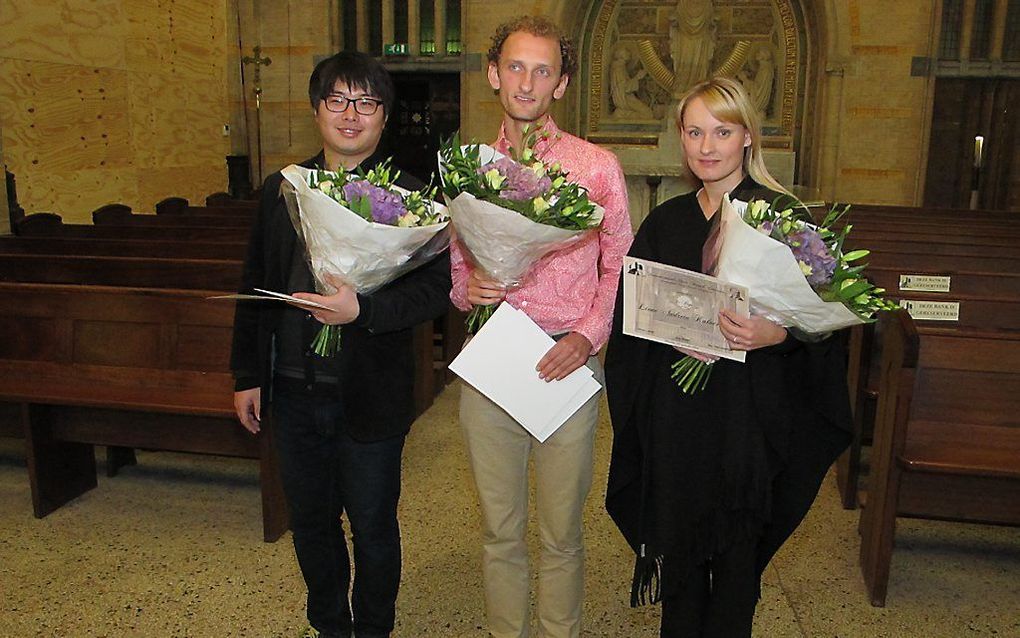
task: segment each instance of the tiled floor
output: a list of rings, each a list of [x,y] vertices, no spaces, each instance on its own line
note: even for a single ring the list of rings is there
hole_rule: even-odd
[[[139,452],[139,463],[112,480],[100,475],[99,487],[42,520],[33,519],[21,441],[0,438],[0,638],[105,636],[112,637],[225,636],[294,637],[304,628],[303,589],[288,535],[276,544],[262,544],[256,464],[250,461]],[[1020,636],[1020,529],[900,520],[887,608],[875,609],[867,603],[857,565],[857,513],[841,510],[830,478],[809,517],[767,571],[755,626],[756,637],[901,637]],[[407,444],[401,513],[405,561],[395,637],[484,637],[478,561],[478,515],[456,418],[457,386],[453,384],[415,426]],[[608,423],[603,422],[597,440],[596,480],[587,513],[588,567],[585,637],[657,637],[658,608],[629,609],[626,602],[632,563],[627,548],[601,507],[610,445]]]

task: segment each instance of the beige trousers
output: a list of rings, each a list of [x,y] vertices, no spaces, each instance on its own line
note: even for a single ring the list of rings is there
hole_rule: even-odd
[[[575,638],[580,635],[584,582],[584,558],[582,510],[592,482],[593,447],[600,392],[594,396],[543,443],[539,443],[505,412],[467,384],[462,384],[460,418],[481,506],[483,546],[482,568],[488,629],[494,638],[525,638],[529,632],[529,566],[526,534],[529,496],[528,473],[529,454],[534,453],[537,518],[541,547],[538,569],[538,633],[541,638]],[[598,357],[591,357],[587,364],[601,384],[605,381]]]

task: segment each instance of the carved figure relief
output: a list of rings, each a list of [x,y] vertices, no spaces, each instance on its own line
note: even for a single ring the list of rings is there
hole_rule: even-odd
[[[653,109],[638,97],[639,83],[648,74],[645,69],[639,68],[632,74],[630,69],[631,53],[625,45],[618,45],[614,52],[609,74],[610,80],[610,96],[613,107],[612,116],[618,119],[648,119],[653,117]]]
[[[766,118],[771,114],[771,101],[774,89],[776,65],[772,48],[768,43],[760,43],[753,47],[744,69],[737,74],[737,78],[744,86],[757,110]]]
[[[673,93],[674,97],[679,97],[686,89],[708,77],[716,47],[717,25],[714,6],[712,0],[678,0],[674,14],[670,20],[670,48],[674,72]]]

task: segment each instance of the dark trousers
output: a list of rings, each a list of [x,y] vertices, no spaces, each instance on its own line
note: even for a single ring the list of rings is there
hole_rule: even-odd
[[[759,578],[756,569],[756,539],[749,539],[732,545],[706,562],[693,568],[686,574],[671,574],[665,563],[663,579],[681,578],[684,582],[677,588],[667,588],[675,591],[663,597],[660,638],[742,638],[750,636],[758,593]]]
[[[295,551],[308,590],[307,613],[310,624],[321,632],[348,635],[352,628],[360,638],[388,636],[393,628],[401,565],[401,553],[397,511],[400,488],[401,457],[405,436],[367,443],[354,440],[345,432],[341,407],[336,398],[277,392],[272,405],[276,444],[279,452],[282,482],[288,503]],[[352,530],[355,576],[351,592],[351,565],[340,514],[345,512]]]

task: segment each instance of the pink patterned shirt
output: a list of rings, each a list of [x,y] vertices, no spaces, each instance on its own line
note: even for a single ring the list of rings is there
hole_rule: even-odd
[[[608,338],[623,259],[633,240],[624,175],[616,157],[608,151],[560,130],[549,116],[542,130],[550,134],[547,139],[540,139],[536,145],[536,155],[548,163],[559,162],[570,178],[587,189],[591,200],[605,208],[604,218],[600,229],[569,248],[546,255],[535,264],[522,285],[507,292],[506,301],[527,314],[547,333],[554,334],[576,331],[587,338],[597,353]],[[466,311],[472,306],[467,299],[467,281],[471,268],[458,241],[454,241],[450,248],[453,285],[450,296],[455,306]],[[508,153],[509,142],[502,127],[494,146],[499,152]]]

